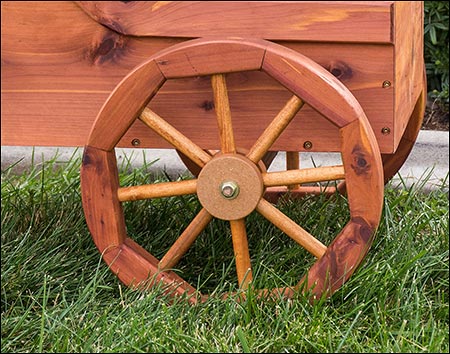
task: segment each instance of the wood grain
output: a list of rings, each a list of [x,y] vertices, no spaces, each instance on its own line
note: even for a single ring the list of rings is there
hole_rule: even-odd
[[[291,238],[313,255],[319,259],[326,251],[327,247],[309,233],[267,201],[265,199],[261,199],[256,209],[259,213],[276,226],[288,236]]]
[[[189,1],[158,2],[144,1],[140,2],[94,1],[79,1],[78,3],[91,17],[109,28],[122,34],[138,36],[163,36],[190,37],[221,36],[225,33],[230,36],[263,38],[273,40],[331,41],[354,42],[392,42],[392,37],[390,24],[393,1],[373,2],[356,1],[336,2],[296,1],[282,3],[275,1],[245,1],[233,2],[232,6],[223,1],[215,2]],[[220,14],[220,26],[217,26],[217,14]]]
[[[245,219],[236,220],[230,221],[230,226],[231,230],[233,247],[237,273],[238,282],[240,289],[245,290],[248,288],[249,284],[253,279],[247,235],[245,221]]]
[[[163,37],[136,37],[120,35],[95,21],[72,2],[34,2],[32,7],[24,2],[2,2],[2,92],[1,137],[2,145],[84,146],[96,116],[113,89],[129,72],[158,52],[186,39]],[[350,89],[366,113],[373,127],[382,152],[391,154],[394,150],[394,89],[382,89],[382,81],[390,80],[395,88],[394,66],[395,46],[388,44],[366,44],[335,42],[322,43],[318,42],[282,41],[282,45],[309,57],[331,72]],[[168,80],[150,103],[150,107],[164,117],[174,117],[175,122],[168,121],[204,148],[216,148],[217,129],[212,108],[213,96],[208,80],[194,77],[190,80]],[[267,125],[290,95],[282,86],[261,72],[233,73],[227,80],[231,105],[238,108],[233,112],[236,144],[249,148],[262,131],[258,129]],[[303,151],[303,141],[313,141],[313,151],[339,151],[339,143],[336,127],[306,105],[272,148],[279,150]],[[119,147],[133,147],[132,140],[138,139],[141,147],[170,147],[167,143],[151,132],[137,120],[119,142]],[[391,135],[380,134],[384,126],[391,127]],[[202,134],[188,127],[203,126]],[[411,26],[408,22],[401,26]],[[258,102],[257,108],[252,102]]]
[[[113,247],[120,246],[124,241],[126,237],[125,221],[121,204],[118,199],[117,192],[119,185],[116,157],[114,151],[106,152],[94,147],[86,146],[83,156],[82,167],[80,173],[80,179],[82,195],[82,204],[86,220],[89,230],[98,249],[101,253]]]
[[[384,182],[387,183],[401,168],[408,157],[416,141],[419,132],[421,128],[425,112],[427,96],[425,88],[422,92],[417,100],[413,111],[409,119],[402,137],[394,154],[382,154],[383,167],[384,171]]]
[[[196,191],[196,180],[183,180],[185,181],[165,182],[156,183],[145,185],[118,188],[118,200],[122,202],[127,201],[143,200],[144,199],[168,197],[190,194],[194,194]]]
[[[237,52],[253,53],[259,58],[259,49],[265,48],[261,68],[288,88],[294,95],[262,134],[247,154],[253,161],[238,154],[228,153],[212,158],[198,145],[186,138],[175,128],[146,107],[141,115],[143,121],[166,140],[192,159],[200,158],[199,166],[204,166],[198,177],[197,192],[201,203],[206,209],[205,214],[187,228],[187,232],[179,239],[183,252],[205,226],[204,221],[209,221],[209,214],[225,220],[232,220],[232,230],[236,239],[237,268],[239,281],[245,283],[243,273],[248,271],[250,258],[247,251],[242,219],[255,209],[266,218],[319,259],[313,266],[308,275],[308,289],[313,288],[314,294],[330,294],[342,284],[361,262],[370,246],[381,216],[383,201],[383,170],[380,152],[375,135],[367,118],[358,102],[344,84],[321,66],[296,52],[269,42],[261,41],[210,39],[199,39],[173,47],[168,51],[151,58],[128,76],[115,90],[101,111],[88,141],[93,143],[100,142],[100,147],[87,145],[83,163],[84,206],[93,237],[103,248],[112,247],[119,260],[121,254],[128,255],[121,267],[125,268],[123,277],[129,285],[146,275],[154,275],[156,264],[154,258],[139,247],[128,247],[126,235],[121,223],[123,217],[117,194],[117,169],[113,168],[112,149],[118,142],[117,138],[146,102],[148,96],[140,92],[143,86],[135,84],[136,72],[145,71],[150,82],[148,94],[153,95],[163,80],[161,73],[155,70],[159,59],[169,57],[182,58],[181,62],[175,62],[176,69],[187,65],[186,58],[192,58],[197,62],[191,67],[212,70],[208,63],[192,49],[200,47],[200,53],[210,53],[212,48],[231,48]],[[350,221],[328,248],[293,221],[261,197],[263,193],[263,178],[255,163],[259,161],[286,127],[303,103],[297,96],[304,97],[311,107],[325,115],[328,120],[339,129],[340,148],[343,164],[336,172],[333,167],[325,168],[320,178],[342,178],[344,171],[350,212]],[[119,117],[119,128],[114,128],[112,137],[102,136],[97,132],[104,131],[106,112],[114,113],[115,102],[123,102],[124,97],[136,97],[131,108],[120,108],[123,115]],[[269,184],[300,182],[297,178],[307,177],[294,169],[281,174],[271,174],[276,183],[265,177]],[[178,294],[191,289],[178,278],[166,273],[161,279]],[[226,201],[219,188],[224,181],[232,181],[240,187],[239,195]],[[229,67],[242,69],[242,63],[236,64],[236,60],[228,63]],[[222,140],[222,148],[230,149],[230,140]],[[105,224],[107,229],[116,234],[104,238]],[[107,189],[94,190],[92,186],[105,185]],[[227,129],[231,129],[230,120],[222,125]],[[174,256],[179,257],[177,245]],[[109,206],[110,213],[102,213]],[[91,138],[95,132],[97,139]],[[253,60],[250,54],[247,59]]]
[[[299,152],[295,151],[286,151],[286,170],[296,170],[300,168],[300,159]],[[292,190],[293,189],[298,189],[300,186],[299,182],[294,184],[292,184],[288,185],[288,189]]]
[[[313,302],[321,298],[329,296],[342,286],[351,276],[357,268],[366,254],[370,246],[375,231],[362,219],[356,219],[347,224],[328,247],[326,252],[310,269],[307,274],[297,285],[297,289],[312,293],[311,301]]]
[[[337,79],[316,63],[310,59],[285,47],[272,45],[266,52],[262,69],[271,76],[323,115],[334,124],[338,127],[344,126],[350,122],[349,117],[356,117],[363,114],[361,107],[353,96],[349,94],[348,89]]]
[[[376,229],[381,217],[384,195],[384,187],[383,172],[381,156],[372,131],[369,124],[364,116],[361,116],[359,120],[352,123],[341,130],[342,146],[342,161],[344,165],[345,173],[345,180],[347,187],[347,195],[351,216],[353,218],[363,218],[372,229]]]
[[[302,107],[304,103],[298,96],[293,95],[286,103],[280,111],[265,129],[261,135],[258,138],[247,154],[248,158],[255,163],[259,162],[269,150],[294,118],[296,114]]]
[[[325,186],[301,186],[296,189],[289,189],[286,187],[270,187],[266,188],[264,195],[264,199],[274,204],[278,203],[279,199],[287,196],[292,199],[296,199],[303,198],[310,195],[320,195],[324,196],[329,197],[333,196],[336,192],[336,188],[333,186]]]
[[[217,117],[221,148],[222,153],[236,153],[236,148],[231,114],[225,75],[221,74],[216,74],[211,76],[211,80],[214,96],[214,105]]]
[[[212,215],[208,213],[207,209],[202,208],[200,211],[174,243],[164,255],[161,260],[158,264],[159,269],[162,270],[169,269],[175,266],[188,250],[212,219]]]
[[[199,166],[202,167],[211,159],[210,155],[171,125],[153,111],[147,108],[145,108],[140,115],[140,120],[175,148],[183,153]]]
[[[373,133],[366,118],[362,115],[359,119],[341,129],[342,147],[342,158],[345,170],[345,177],[350,214],[350,221],[335,238],[328,247],[325,253],[310,269],[305,277],[298,283],[297,288],[306,291],[312,291],[312,301],[323,296],[329,296],[339,288],[353,273],[362,261],[371,245],[380,220],[383,203],[383,174],[381,158]]]
[[[120,84],[115,88],[105,103],[97,116],[88,138],[88,145],[97,147],[107,151],[113,149],[131,125],[138,117],[141,112],[163,84],[165,80],[154,61],[149,61],[134,70],[122,80]]]
[[[260,70],[265,51],[266,42],[255,39],[243,39],[237,40],[218,37],[218,39],[202,39],[185,42],[175,45],[161,52],[154,59],[164,76],[168,79],[203,76],[219,73]]]
[[[345,178],[344,166],[328,166],[326,167],[309,168],[276,172],[263,173],[263,178],[264,184],[266,187],[275,186],[284,186],[297,185],[303,183],[307,183],[327,181],[337,180]]]
[[[121,248],[118,256],[110,265],[111,270],[116,273],[117,277],[125,284],[130,284],[131,287],[145,290],[153,286],[161,284],[165,294],[175,297],[180,296],[184,296],[190,304],[194,304],[205,301],[208,297],[203,295],[174,272],[172,271],[161,272],[157,266],[157,260],[139,245],[131,239],[127,237]]]
[[[424,28],[423,19],[424,13],[423,6],[423,1],[412,1],[408,2],[396,1],[394,9],[395,66],[395,83],[390,89],[395,91],[395,110],[396,114],[394,134],[394,147],[396,148],[399,144],[415,106],[417,100],[426,85],[423,79],[424,58],[423,35]]]
[[[83,208],[89,230],[96,245],[106,263],[122,282],[128,286],[139,288],[146,288],[160,282],[165,286],[166,292],[176,296],[187,295],[191,303],[195,303],[203,297],[194,288],[173,272],[161,272],[158,266],[158,260],[128,237],[126,233],[124,216],[122,208],[117,196],[118,184],[117,166],[114,151],[106,151],[86,145],[81,170],[81,185]]]

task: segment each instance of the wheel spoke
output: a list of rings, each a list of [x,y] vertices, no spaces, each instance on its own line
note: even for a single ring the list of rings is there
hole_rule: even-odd
[[[298,170],[300,167],[299,152],[295,151],[287,151],[286,154],[286,169],[289,170]],[[301,184],[297,183],[296,184],[288,185],[288,189],[290,190],[294,190],[299,188]]]
[[[291,170],[278,172],[264,173],[263,176],[264,185],[267,187],[274,186],[285,186],[306,183],[327,181],[334,180],[345,179],[345,174],[344,167],[340,165],[338,166],[332,166],[295,170]]]
[[[319,258],[325,253],[327,247],[288,217],[267,201],[265,199],[261,199],[256,209],[258,212],[271,222],[295,241],[316,257]]]
[[[259,162],[272,145],[288,125],[295,115],[300,109],[304,103],[301,99],[294,95],[293,95],[282,109],[264,131],[252,147],[247,155],[248,158],[255,163]]]
[[[211,214],[203,208],[192,221],[189,225],[170,248],[160,261],[158,265],[159,269],[163,270],[172,268],[176,265],[183,255],[187,252],[198,236],[205,228],[212,219]]]
[[[171,182],[166,182],[144,185],[118,188],[118,198],[120,202],[139,200],[154,198],[158,198],[176,196],[196,193],[197,183],[197,179],[191,180]]]
[[[187,156],[199,166],[202,167],[212,158],[206,152],[171,125],[153,111],[148,108],[145,108],[140,115],[140,120],[168,142]]]
[[[228,94],[225,77],[223,74],[215,74],[217,75],[212,75],[211,80],[214,96],[214,101],[217,117],[219,129],[219,133],[221,142],[221,151],[224,153],[235,153],[236,150],[231,117]]]
[[[301,186],[298,188],[293,190],[289,190],[286,186],[278,186],[270,187],[266,188],[264,194],[264,198],[274,204],[276,204],[279,198],[289,193],[289,198],[302,198],[308,195],[323,195],[327,197],[330,197],[336,193],[336,187],[327,185],[321,185],[317,186]]]
[[[252,281],[252,274],[250,258],[248,243],[245,224],[245,219],[236,220],[230,221],[231,232],[232,236],[233,246],[236,264],[237,274],[239,285],[240,288],[244,290],[248,288],[248,284]]]

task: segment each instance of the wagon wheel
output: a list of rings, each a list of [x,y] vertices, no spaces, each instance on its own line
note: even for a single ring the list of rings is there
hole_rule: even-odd
[[[91,235],[104,260],[123,283],[133,287],[147,287],[162,282],[172,295],[188,294],[192,304],[206,297],[172,270],[213,218],[229,220],[239,288],[246,289],[252,281],[251,251],[248,246],[245,218],[255,210],[318,259],[296,285],[282,289],[260,289],[265,294],[274,292],[290,296],[297,291],[310,290],[313,297],[332,294],[348,279],[363,259],[371,244],[380,219],[383,201],[383,173],[380,153],[373,132],[358,102],[342,84],[318,64],[292,50],[264,40],[210,39],[197,39],[174,46],[155,55],[124,78],[114,90],[99,112],[85,147],[81,170],[81,185],[83,208]],[[343,164],[339,166],[269,173],[261,166],[260,161],[305,102],[317,110],[339,128]],[[158,183],[131,187],[120,187],[114,147],[137,118],[202,168],[197,178],[183,181]],[[311,181],[346,179],[350,219],[328,247],[263,198],[264,190],[271,186],[289,185]],[[214,93],[220,140],[220,152],[213,157],[146,106],[165,81],[169,79],[210,75]],[[261,69],[286,87],[293,95],[244,156],[235,144],[225,79],[226,73]],[[160,198],[196,193],[203,207],[161,259],[156,258],[133,240],[127,233],[122,202],[151,198]]]

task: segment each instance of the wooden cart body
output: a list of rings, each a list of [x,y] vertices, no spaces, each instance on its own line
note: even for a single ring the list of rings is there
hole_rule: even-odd
[[[1,145],[68,146],[84,146],[99,110],[116,85],[134,68],[156,52],[192,38],[218,36],[222,37],[263,38],[293,49],[319,63],[347,86],[360,103],[370,122],[382,153],[389,154],[396,151],[415,104],[423,88],[423,2],[368,1],[322,2],[299,1],[287,2],[126,2],[119,1],[93,2],[7,2],[2,2],[2,88]],[[151,103],[152,108],[200,146],[210,149],[217,148],[217,128],[209,79],[199,77],[195,80],[172,80],[166,83]],[[228,81],[237,145],[246,148],[255,140],[291,94],[261,71],[230,74]],[[305,107],[272,148],[276,150],[305,151],[304,142],[309,141],[309,151],[338,151],[339,143],[336,127],[311,108]],[[118,147],[172,147],[137,121],[121,140]]]
[[[161,280],[173,294],[189,294],[191,303],[206,298],[172,270],[213,218],[229,221],[240,291],[252,284],[252,268],[245,223],[247,216],[255,210],[309,252],[316,260],[296,286],[273,290],[290,297],[297,291],[312,290],[313,298],[333,293],[348,279],[367,253],[381,218],[384,185],[398,170],[408,155],[420,128],[426,92],[424,75],[422,2],[307,1],[277,2],[2,2],[2,145],[85,146],[80,175],[83,207],[88,228],[104,260],[127,286],[147,286]],[[179,196],[196,193],[202,208],[159,260],[134,241],[127,231],[122,203],[136,200]],[[287,192],[292,196],[308,194],[347,194],[349,221],[327,246],[271,204],[268,197]],[[126,187],[119,186],[115,147],[176,148],[195,179]],[[299,164],[299,153],[306,150],[324,152],[341,151],[342,165],[303,169]],[[274,151],[287,151],[286,171],[267,172]],[[334,186],[304,186],[305,182],[334,182]]]

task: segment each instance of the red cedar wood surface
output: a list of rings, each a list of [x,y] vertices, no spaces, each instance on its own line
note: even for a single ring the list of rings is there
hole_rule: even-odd
[[[200,9],[190,12],[183,22],[178,18],[189,10],[187,2],[164,5],[160,3],[84,2],[2,2],[2,145],[83,146],[98,113],[112,90],[128,73],[155,53],[185,40],[204,34],[206,29],[219,28],[210,24],[207,13],[224,6],[225,2],[212,2],[206,7],[198,2],[189,2],[190,7]],[[335,75],[352,91],[368,117],[382,152],[389,153],[395,151],[422,87],[421,27],[413,24],[422,21],[421,2],[289,2],[243,2],[236,6],[219,9],[228,18],[225,36],[235,36],[236,17],[247,19],[239,29],[240,36],[259,36],[276,41],[313,59]],[[217,148],[217,128],[212,107],[213,97],[208,78],[198,77],[189,80],[181,79],[167,80],[149,106],[204,148]],[[290,96],[290,92],[262,72],[231,73],[227,79],[237,145],[248,148]],[[336,151],[339,147],[336,127],[306,105],[274,146],[276,150],[303,151],[303,141],[312,141],[314,151]],[[132,139],[139,138],[143,147],[170,147],[138,120],[120,141],[119,146],[130,147]],[[152,11],[152,21],[141,20],[145,9]],[[269,22],[274,12],[286,21]],[[152,27],[161,28],[171,33],[152,33]],[[380,130],[387,125],[392,133],[384,136]],[[381,88],[384,80],[391,81],[391,88]],[[185,26],[196,16],[197,26]],[[418,44],[411,48],[411,41]],[[191,129],[200,125],[203,129]]]

